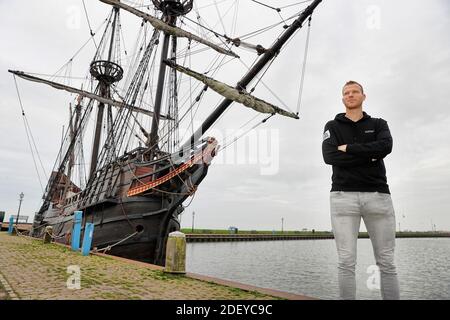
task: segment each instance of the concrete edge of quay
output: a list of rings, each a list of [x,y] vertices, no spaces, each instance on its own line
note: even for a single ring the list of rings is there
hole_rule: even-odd
[[[319,300],[319,299],[307,296],[276,290],[267,288],[259,287],[228,280],[192,273],[186,273],[186,276],[197,280],[204,281],[225,286],[236,288],[246,291],[254,291],[259,293],[276,297],[283,299],[290,300]]]

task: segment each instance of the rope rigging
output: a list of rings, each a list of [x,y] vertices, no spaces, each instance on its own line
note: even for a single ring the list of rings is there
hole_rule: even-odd
[[[82,0],[83,7],[84,9],[85,15],[90,32],[90,35],[93,41],[96,48],[98,48],[97,44],[94,37],[95,35],[95,34],[92,29],[89,17],[85,3],[85,2],[86,1]]]
[[[151,106],[153,90],[148,89],[153,87],[153,81],[152,72],[155,67],[156,51],[158,47],[160,31],[154,29],[151,37],[147,39],[147,24],[142,21],[135,47],[141,46],[137,54],[129,56],[124,44],[125,57],[130,62],[127,83],[121,91],[125,93],[122,97],[115,86],[111,86],[111,91],[121,97],[123,102],[131,106],[142,105]],[[160,128],[161,136],[159,140],[160,146],[171,153],[179,144],[179,124],[184,120],[190,122],[183,136],[183,140],[189,131],[193,132],[193,124],[199,110],[208,87],[198,82],[193,83],[190,77],[187,91],[185,96],[179,94],[183,76],[178,76],[176,72],[171,71],[165,87],[170,88],[165,96],[168,115],[172,115],[177,119],[175,124],[169,121],[165,122]],[[103,125],[105,129],[101,139],[104,143],[97,158],[97,168],[102,168],[116,161],[121,154],[137,143],[146,143],[139,134],[139,130],[144,136],[149,133],[145,130],[141,114],[135,115],[131,109],[120,108],[112,117],[112,112],[108,113],[108,124]],[[93,40],[97,50],[94,59],[100,59],[102,54],[107,48],[107,37],[111,36],[110,52],[113,52],[113,59],[120,63],[121,53],[121,40],[125,43],[122,27],[119,21],[117,28],[108,31],[113,23],[113,11],[102,25],[107,24],[99,46],[95,41],[88,13],[84,0],[82,0],[86,18],[91,33],[88,41]],[[191,22],[200,30],[206,30],[209,34],[221,39],[222,43],[228,47],[237,44],[226,35],[227,29],[222,19],[218,5],[219,1],[213,1],[214,8],[219,16],[219,22],[212,28],[203,20],[196,7],[197,21],[186,17],[179,19],[178,23],[186,25],[185,21]],[[252,1],[258,4],[276,10],[282,21],[241,36],[241,40],[257,36],[297,17],[298,13],[286,19],[280,15],[282,9],[310,1],[304,1],[277,8],[269,6],[260,1]],[[289,107],[264,83],[263,79],[278,55],[276,55],[260,70],[261,74],[255,77],[255,82],[249,90],[252,94],[261,83],[285,108],[290,111]],[[203,73],[213,76],[227,64],[236,59],[217,54]],[[209,49],[192,50],[190,40],[185,48],[177,48],[173,45],[172,59],[184,59],[183,66],[189,56],[189,67],[192,55]],[[311,19],[310,17],[305,48],[305,58],[303,62],[297,114],[300,108],[304,84],[307,57],[310,34]],[[87,41],[75,54],[56,74],[65,68],[65,73],[61,76],[53,75],[68,80],[78,78],[71,75],[71,68],[73,60],[88,43]],[[222,16],[227,14],[234,8],[231,27],[228,31],[234,33],[237,23],[237,5],[239,1],[235,1]],[[227,143],[222,150],[246,134],[271,118],[275,114],[270,114],[231,142]],[[224,32],[223,36],[213,30],[219,24]],[[258,115],[245,122],[241,128],[247,126],[256,119]],[[245,61],[239,58],[239,62],[250,70]],[[228,109],[217,118],[218,122],[228,111]],[[149,149],[156,148],[156,144],[145,146]],[[33,137],[29,137],[30,148]],[[196,95],[192,95],[196,90],[200,92]],[[178,118],[178,111],[183,111]],[[113,43],[112,38],[119,39]],[[257,62],[257,56],[252,65]],[[145,44],[147,49],[142,51]]]
[[[213,27],[206,26],[206,22],[201,23],[201,17],[198,11],[196,17],[198,21],[195,21],[186,16],[185,19],[195,24],[205,30],[211,33],[216,37],[220,39],[224,39],[228,42],[232,42],[232,40],[237,39],[245,40],[268,31],[284,23],[286,27],[288,21],[292,20],[298,17],[300,13],[296,13],[285,19],[280,15],[278,10],[278,13],[282,21],[271,25],[240,36],[234,39],[230,37],[225,34],[221,34],[215,31]],[[233,31],[235,27],[237,16],[237,8],[236,10],[234,20],[233,25],[234,23]],[[299,3],[295,4],[296,5],[303,3],[313,1],[309,0],[307,1],[303,1]],[[222,43],[226,45],[226,43],[222,40]],[[231,6],[230,8],[226,13],[232,8]],[[287,7],[294,5],[284,6]]]
[[[302,1],[295,3],[279,7],[273,7],[261,2],[262,1],[252,0],[251,1],[256,3],[260,5],[276,11],[277,12],[281,12],[283,8],[284,9],[290,7],[299,5],[305,3],[313,1],[311,0]]]
[[[306,3],[314,1],[312,0],[305,0],[307,1],[302,1],[288,5],[282,6],[281,5],[280,9],[284,9],[290,7],[296,6]]]
[[[254,36],[261,34],[270,30],[278,26],[291,20],[293,20],[297,18],[304,10],[301,10],[301,11],[294,14],[280,22],[275,23],[266,27],[261,28],[249,33],[239,36],[240,39],[248,39]]]
[[[253,92],[258,84],[262,82],[264,85],[277,99],[279,101],[286,107],[286,104],[277,96],[271,91],[269,87],[264,84],[265,83],[261,81],[263,79],[262,78],[270,67],[273,62],[273,59],[268,66],[266,68],[263,73],[261,77],[259,77],[257,82],[254,87],[249,92]],[[193,107],[196,103],[190,103],[191,106],[187,109],[187,111],[180,119],[180,121],[184,119],[184,116],[190,112],[191,118],[191,123],[195,117],[195,115],[199,108],[200,104],[200,103],[198,105],[195,113],[193,115],[192,113]],[[220,36],[216,33],[210,28],[204,26],[198,22],[196,22],[186,17],[186,19],[194,23],[200,27],[205,29],[209,31],[209,32],[213,32],[216,36]],[[208,70],[205,74],[211,71],[212,70],[217,70],[227,63],[232,61],[232,59],[229,60],[221,63],[216,67],[213,69]],[[195,102],[202,102],[201,101],[201,96],[202,98],[204,92],[203,88],[200,92],[200,93]],[[270,26],[262,30],[267,31],[277,25],[279,25],[279,22],[278,24]],[[234,28],[236,24],[236,15],[237,10],[236,9],[235,14],[233,20]],[[108,24],[111,24],[112,15],[110,15],[109,19],[108,19],[104,21],[108,21]],[[128,148],[131,139],[125,139],[128,140],[126,144],[126,148]],[[216,9],[216,11],[218,10],[217,1],[214,1],[214,5]],[[117,32],[120,32],[123,38],[123,33],[120,27]],[[106,29],[104,35],[103,33],[102,42],[106,35]],[[88,21],[90,19],[89,18],[86,10],[86,17]],[[197,17],[200,22],[200,18],[201,19],[199,14],[197,14]],[[142,103],[143,99],[141,94],[141,97],[138,101],[140,100]],[[226,36],[222,36],[225,39],[230,39]],[[143,126],[138,123],[138,125],[141,129],[142,127]],[[135,122],[138,122],[136,118],[134,117]],[[225,26],[223,25],[223,29],[225,30]],[[67,76],[65,76],[65,78],[70,78]],[[251,34],[246,35],[249,37]],[[184,57],[188,56],[187,53]],[[295,15],[292,17],[288,19],[295,17]],[[88,22],[88,23],[90,27],[90,22]],[[253,33],[254,36],[257,33]],[[98,52],[102,50],[97,50],[97,52]],[[149,90],[149,91],[151,95],[151,90]],[[146,85],[146,87],[148,82],[147,80]],[[230,9],[233,7],[231,5]],[[83,4],[84,4],[84,0],[83,0]],[[192,54],[192,50],[190,53]],[[291,6],[293,5],[288,5]],[[190,49],[190,44],[189,47]],[[194,126],[189,126],[192,127]]]
[[[296,113],[299,114],[302,100],[304,84],[306,70],[306,66],[308,54],[310,38],[311,24],[312,16],[310,16],[308,20],[308,29],[306,39],[304,55],[301,74],[301,80],[300,84],[298,101],[297,106]]]
[[[274,61],[274,58],[268,65],[263,72],[261,76],[257,77],[257,81],[250,91],[253,92],[258,84],[261,82],[268,91],[283,105],[289,110],[291,110],[280,98],[280,97],[273,92],[262,80],[262,79]],[[196,22],[186,17],[186,19],[194,23],[200,27],[214,34],[219,37],[222,37],[226,39],[230,39],[225,35],[218,35],[215,31],[210,28],[204,26],[198,22]],[[254,36],[263,32],[265,32],[281,24],[282,23],[277,23],[254,32],[246,35],[247,37]],[[311,1],[301,1],[301,2],[284,6],[283,8],[291,7],[297,5]],[[294,15],[285,20],[283,19],[283,23],[286,23],[286,20],[290,20],[296,18],[300,13],[304,11],[303,9],[301,12]],[[303,88],[304,76],[304,70],[302,73],[302,86]],[[308,46],[306,46],[305,51],[305,56],[308,50]],[[242,59],[238,59],[241,63],[245,64]],[[304,59],[304,66],[306,66],[306,59]],[[197,15],[197,19],[200,20],[198,13]],[[309,34],[308,36],[308,44],[309,42]],[[297,115],[299,111],[297,107]],[[247,69],[251,69],[247,66],[246,64]],[[305,68],[303,66],[303,71]],[[310,22],[309,25],[310,28]],[[267,121],[267,119],[264,120]]]
[[[214,2],[215,7],[219,20],[220,23],[222,27],[224,34],[228,33],[226,31],[226,30],[222,17],[220,13],[220,11],[217,4],[216,0],[212,1]]]
[[[262,80],[262,78],[266,73],[271,64],[274,62],[274,59],[273,59],[263,73],[262,76],[259,76],[255,77],[257,80],[257,82],[250,91],[250,92],[254,92],[256,88],[256,87],[260,82],[264,87],[264,88],[270,92],[276,100],[280,103],[287,109],[292,112],[292,111],[286,103]],[[247,66],[241,59],[240,61],[246,68],[250,69],[251,67]]]
[[[263,6],[276,11],[279,12],[282,10],[280,8],[276,8],[268,5],[256,0],[251,0],[251,1]]]
[[[39,183],[43,194],[44,190],[38,167],[36,161],[35,154],[36,152],[37,157],[42,169],[45,178],[47,179],[47,175],[46,175],[44,167],[38,151],[31,129],[26,116],[19,91],[18,86],[15,74],[13,77],[18,98],[25,129],[30,150],[33,160],[34,165],[38,178]],[[33,148],[34,145],[34,150]]]
[[[68,61],[55,72],[53,76],[55,76],[59,74],[63,69],[67,68],[68,65],[73,62],[76,57],[81,53],[84,48],[88,45],[92,38],[90,36],[89,39],[83,43],[83,44]],[[106,22],[107,24],[108,19],[105,19],[102,24],[98,27],[94,33],[96,34],[103,26]]]
[[[253,92],[258,84],[261,82],[272,95],[289,110],[291,109],[266,85],[262,81],[262,79],[274,61],[276,57],[270,61],[270,62],[263,72],[261,76],[257,77],[257,82],[249,92]],[[309,41],[309,37],[311,22],[311,16],[309,20],[308,28],[307,43],[305,47],[305,56],[302,69],[302,78],[299,97],[300,102],[303,90],[304,79],[308,49]],[[245,35],[249,37],[265,32],[282,23],[278,23],[268,27],[262,28],[255,32]],[[270,119],[272,115],[255,125],[247,131],[243,133],[240,137],[234,139],[233,142],[226,144],[226,147],[239,139],[247,133],[263,123]],[[284,6],[283,8],[291,7],[297,5],[311,1],[302,1],[302,2],[294,4]],[[282,9],[278,9],[268,6],[271,8],[276,10],[285,24],[286,22],[279,13]],[[288,20],[295,18],[305,10],[302,10],[301,12],[294,15],[287,19]],[[300,103],[299,101],[297,109],[297,114],[299,113]],[[248,121],[244,126],[253,120],[255,117]],[[245,64],[242,59],[238,59],[241,63]],[[252,1],[258,3],[264,5],[264,4],[258,1]],[[248,69],[250,67],[246,66]],[[287,28],[286,24],[285,28]]]
[[[250,131],[254,130],[258,127],[266,122],[272,117],[275,115],[273,114],[269,115],[269,116],[258,122],[247,130],[242,133],[238,136],[233,138],[231,142],[227,143],[224,144],[224,146],[219,148],[218,152],[222,151],[229,147],[231,145],[235,143],[250,132]],[[236,133],[246,125],[252,121],[257,117],[261,115],[257,115],[251,119],[245,123],[245,124],[235,131]]]

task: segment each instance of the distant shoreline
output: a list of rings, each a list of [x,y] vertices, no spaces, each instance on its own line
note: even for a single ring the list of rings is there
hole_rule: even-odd
[[[333,233],[328,231],[277,231],[239,230],[223,230],[201,229],[194,229],[194,232],[190,229],[185,228],[180,230],[186,234],[187,242],[210,242],[233,241],[263,241],[286,240],[309,240],[334,239]],[[407,231],[403,232],[396,232],[396,238],[450,238],[450,232],[416,232]],[[369,238],[368,232],[360,232],[358,238],[364,239],[365,238]]]
[[[180,231],[186,234],[254,234],[287,235],[334,235],[331,231],[310,230],[306,231],[296,231],[288,230],[284,231],[276,230],[271,231],[267,230],[237,230],[237,232],[233,232],[229,230],[223,229],[194,229],[192,232],[192,228],[182,228]],[[427,236],[446,237],[450,236],[450,231],[397,231],[396,234],[397,235],[423,236]],[[358,236],[365,236],[369,234],[366,232],[360,232]]]

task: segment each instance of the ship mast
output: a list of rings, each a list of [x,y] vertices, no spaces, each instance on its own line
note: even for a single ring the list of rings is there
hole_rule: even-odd
[[[79,98],[76,107],[72,113],[72,107],[70,107],[71,112],[70,113],[69,132],[71,141],[75,141],[77,138],[75,133],[78,129],[79,122],[81,114],[81,109],[80,100]],[[62,195],[62,199],[65,199],[68,191],[71,186],[72,182],[72,172],[75,162],[75,155],[74,148],[71,148],[70,152],[68,165],[67,172],[67,179],[63,194]]]
[[[123,70],[120,65],[112,61],[113,59],[113,50],[115,46],[116,29],[119,16],[119,7],[113,7],[113,18],[110,42],[108,52],[108,56],[106,60],[102,60],[96,55],[90,66],[90,72],[93,77],[99,81],[99,95],[104,98],[111,99],[111,86],[122,79],[123,75]],[[89,179],[91,179],[97,168],[97,163],[99,151],[101,134],[103,125],[103,117],[105,104],[101,101],[98,105],[97,117],[94,137],[94,141],[92,149],[90,173]]]
[[[167,66],[163,61],[167,59],[168,51],[169,47],[170,35],[166,33],[164,35],[163,45],[161,54],[159,75],[158,78],[157,89],[155,98],[154,111],[154,116],[153,116],[151,129],[149,141],[149,145],[152,150],[151,159],[153,156],[158,149],[158,142],[159,138],[158,135],[160,115],[162,102],[163,93],[164,87],[165,77]],[[174,24],[176,17],[170,16],[166,18],[170,24]]]
[[[160,66],[155,100],[151,130],[148,145],[151,148],[150,159],[153,159],[159,150],[159,138],[158,133],[161,108],[164,90],[167,65],[164,62],[168,56],[170,39],[171,35],[165,31],[164,34],[163,45],[160,60]],[[181,3],[180,0],[174,0],[158,1],[154,0],[153,3],[159,10],[163,12],[163,20],[171,26],[175,25],[177,17],[178,16],[187,14],[192,8],[192,0]],[[176,37],[173,36],[173,46],[176,47]]]
[[[237,84],[236,89],[241,90],[245,90],[247,86],[257,75],[279,52],[282,47],[297,30],[302,27],[303,22],[311,15],[315,9],[323,0],[314,0],[300,15],[284,32],[280,37],[261,57],[258,61]],[[194,145],[197,140],[201,138],[204,133],[209,129],[233,102],[231,99],[225,99],[208,117],[184,145],[183,150],[189,149]]]

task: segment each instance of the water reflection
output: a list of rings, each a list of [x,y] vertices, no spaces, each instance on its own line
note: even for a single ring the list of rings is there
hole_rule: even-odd
[[[262,287],[270,288],[325,299],[336,299],[338,295],[337,276],[337,256],[334,240],[292,240],[287,241],[225,242],[201,243],[189,243],[187,247],[187,271],[240,282]],[[402,299],[450,299],[450,238],[439,238],[437,239],[397,239],[396,258]],[[367,239],[358,239],[358,264],[356,268],[357,292],[358,299],[381,299],[379,290],[370,290],[367,286],[367,279],[372,275],[366,272],[370,266],[375,264],[371,242]]]

